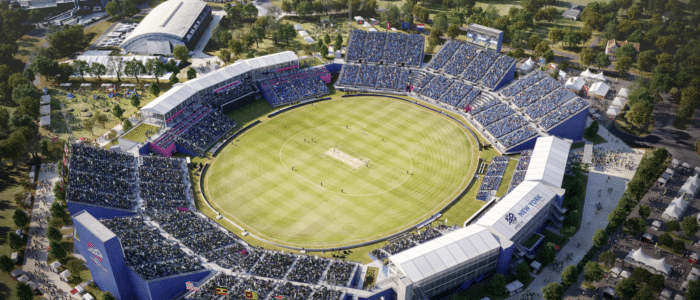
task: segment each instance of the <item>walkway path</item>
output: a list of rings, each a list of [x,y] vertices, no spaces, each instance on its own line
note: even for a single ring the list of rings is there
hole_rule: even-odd
[[[614,167],[603,169],[599,167],[591,168],[589,173],[584,207],[580,229],[557,254],[555,260],[562,262],[561,270],[555,270],[548,266],[537,276],[529,286],[527,290],[539,293],[548,283],[561,281],[561,272],[567,265],[576,265],[584,256],[592,246],[592,235],[599,229],[604,228],[608,225],[607,216],[616,206],[618,201],[624,193],[626,185],[633,176],[644,152],[632,149],[610,133],[604,128],[600,128],[599,134],[609,142],[593,146],[613,150],[621,150],[634,158],[634,167],[630,170]],[[601,203],[603,209],[596,214],[596,203]],[[519,299],[521,292],[507,299],[514,300]],[[572,259],[568,261],[564,259],[568,253],[572,254]],[[613,188],[612,192],[607,192],[608,188]],[[597,196],[600,189],[602,196]],[[592,122],[589,118],[588,123]],[[575,151],[584,151],[580,149]]]
[[[73,289],[68,283],[61,281],[58,274],[50,271],[47,264],[48,254],[48,246],[49,242],[46,236],[47,225],[46,218],[49,214],[49,208],[55,199],[53,192],[53,187],[59,178],[56,172],[55,164],[42,164],[38,177],[39,186],[38,186],[34,203],[32,216],[29,228],[29,235],[27,241],[24,264],[22,270],[30,276],[31,280],[43,288],[47,293],[48,299],[80,299],[79,295],[71,295],[69,291]]]

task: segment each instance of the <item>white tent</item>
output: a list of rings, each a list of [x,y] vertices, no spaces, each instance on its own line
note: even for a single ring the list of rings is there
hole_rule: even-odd
[[[665,289],[660,293],[660,297],[663,299],[668,299],[670,300],[673,293],[670,291],[666,289]]]
[[[686,300],[686,297],[683,296],[679,294],[675,294],[677,295],[674,298],[674,300]]]
[[[94,298],[91,294],[87,293],[82,296],[82,300],[94,300]]]
[[[567,73],[561,70],[559,72],[559,77],[562,79],[566,79],[567,75]]]
[[[622,97],[627,98],[628,96],[628,89],[626,88],[621,88],[618,93],[617,95],[618,97]]]
[[[620,272],[620,277],[623,278],[628,278],[632,275],[631,274],[629,271],[625,270],[624,270]]]
[[[654,220],[652,223],[652,227],[656,228],[656,230],[662,226],[662,222],[658,221],[659,220]]]
[[[621,268],[616,266],[617,267],[614,267],[610,270],[611,274],[615,277],[619,276],[619,275],[622,271],[622,269]]]
[[[306,30],[300,30],[302,31],[298,31],[298,32],[301,37],[305,37],[309,36],[308,32],[304,31]]]
[[[313,38],[311,37],[304,37],[304,40],[308,43],[313,43],[315,42]]]
[[[604,75],[602,70],[601,72],[595,75],[595,80],[602,81],[603,81],[603,82],[607,80],[607,79]]]
[[[680,162],[680,161],[676,159],[672,159],[672,163],[671,161],[673,167],[677,167]]]
[[[611,87],[603,82],[596,82],[590,86],[589,93],[592,94],[602,97],[606,97],[605,96]]]
[[[21,275],[21,276],[17,278],[17,281],[24,282],[26,282],[30,280],[28,276],[25,274]]]
[[[295,30],[300,31],[298,30],[303,30],[303,28],[301,24],[295,24],[294,27]]]
[[[683,185],[679,191],[679,193],[682,192],[689,195],[693,196],[697,193],[698,189],[700,186],[700,174],[696,174],[695,176],[688,178],[688,179]]]
[[[64,281],[68,282],[68,278],[71,274],[69,270],[65,269],[67,270],[65,270],[59,274],[60,279]]]
[[[612,117],[613,116],[617,116],[619,114],[620,110],[620,107],[610,106],[606,112],[607,115]]]
[[[42,95],[41,98],[41,103],[40,103],[41,105],[50,104],[50,95]]]
[[[371,27],[373,26],[368,23],[364,23],[363,26],[364,27]]]
[[[695,167],[694,170],[696,173],[700,173],[700,167]]]
[[[664,173],[668,173],[669,175],[673,176],[675,172],[671,168],[667,168],[664,172]],[[673,164],[673,161],[672,162]]]
[[[650,268],[650,271],[654,271],[663,275],[668,276],[671,270],[671,266],[667,264],[663,258],[659,259],[655,259],[642,252],[641,248],[630,251],[624,260],[630,263],[637,264]]]
[[[520,70],[524,72],[531,70],[534,67],[535,63],[532,59],[533,58],[529,58],[528,60],[519,67]]]
[[[42,105],[44,106],[40,106],[40,113],[42,116],[45,115],[49,115],[51,111],[50,105]]]
[[[587,78],[591,79],[595,77],[596,74],[592,72],[588,69],[585,70],[587,71],[582,72],[581,75],[582,76],[586,78]]]
[[[373,28],[368,29],[369,32],[377,32],[377,29]]]
[[[680,220],[682,215],[686,211],[688,203],[682,197],[678,197],[672,200],[662,215],[662,218],[667,221]]]
[[[685,162],[683,162],[682,166],[686,168],[690,168],[691,166],[689,163]]]
[[[612,106],[616,106],[622,108],[625,104],[627,99],[619,97],[615,97],[614,102],[613,100]]]
[[[58,267],[62,266],[61,265],[61,263],[57,261],[54,262],[49,265],[51,267],[52,271],[58,273]]]
[[[656,181],[662,185],[665,185],[667,182],[666,178],[662,178],[664,177],[660,178]]]
[[[614,288],[610,287],[606,287],[604,293],[607,294],[612,295],[610,296],[616,297],[616,290]]]
[[[510,283],[505,286],[506,290],[509,294],[512,294],[521,290],[525,286],[519,281],[517,280]]]
[[[580,91],[585,83],[585,80],[581,77],[570,77],[565,84],[565,87],[571,90],[576,92]]]
[[[40,126],[47,126],[51,124],[51,119],[50,115],[46,115],[48,116],[42,116],[40,119]]]

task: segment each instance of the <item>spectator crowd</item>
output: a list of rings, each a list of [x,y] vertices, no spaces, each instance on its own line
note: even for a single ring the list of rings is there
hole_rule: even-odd
[[[424,36],[417,34],[411,34],[380,32],[368,32],[361,30],[352,30],[349,36],[346,60],[350,62],[366,61],[376,63],[382,61],[387,64],[404,65],[406,66],[419,67],[422,61],[425,40]]]

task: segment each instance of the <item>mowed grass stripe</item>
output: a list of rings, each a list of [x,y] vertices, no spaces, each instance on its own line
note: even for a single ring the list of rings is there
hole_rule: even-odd
[[[212,166],[205,181],[206,190],[217,210],[255,234],[279,243],[300,246],[334,246],[360,242],[380,237],[421,221],[454,197],[468,182],[472,151],[467,135],[458,125],[439,115],[400,101],[362,97],[323,102],[299,108],[267,120],[243,135],[224,149]],[[374,169],[368,169],[364,166],[354,169],[345,163],[323,155],[329,146],[338,144],[356,158],[369,158]],[[318,143],[310,144],[303,141],[304,131],[310,131],[319,137]],[[291,171],[289,163],[298,165],[299,171]],[[378,191],[370,196],[363,193]],[[414,175],[406,175],[408,169]],[[340,193],[341,186],[345,193]]]

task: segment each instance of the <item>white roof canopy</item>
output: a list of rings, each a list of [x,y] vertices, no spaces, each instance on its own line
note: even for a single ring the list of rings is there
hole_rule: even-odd
[[[606,112],[607,115],[610,116],[617,116],[619,114],[620,110],[620,108],[615,106],[610,106]]]
[[[611,87],[603,82],[596,82],[590,86],[589,93],[600,96],[604,97],[606,95],[610,88]]]
[[[552,190],[540,182],[530,181],[524,181],[504,197],[479,219],[475,224],[492,228],[508,239],[512,239],[523,227],[522,224],[526,223],[553,199],[557,196]],[[515,218],[510,221],[506,220],[506,216],[512,215]],[[531,159],[530,166],[533,163]]]
[[[580,91],[585,83],[585,80],[581,77],[570,77],[565,84],[565,87],[575,91]]]
[[[591,69],[585,69],[587,70],[583,72],[582,71],[581,76],[588,78],[592,78],[595,77],[596,74],[593,73],[589,70]]]
[[[625,104],[627,99],[619,97],[615,97],[614,102],[613,100],[612,106],[616,106],[622,108]]]
[[[687,208],[687,201],[684,200],[683,197],[678,197],[673,200],[670,203],[663,213],[662,217],[667,220],[679,220]]]
[[[561,187],[571,144],[557,137],[552,136],[548,137],[541,137],[537,139],[524,180],[527,181],[538,181],[556,188]]]
[[[642,252],[641,248],[635,250],[631,250],[626,257],[624,261],[639,263],[646,266],[651,268],[667,276],[670,274],[671,266],[666,263],[664,259],[655,259]]]
[[[628,96],[628,89],[626,88],[621,88],[619,91],[617,96],[627,98]]]
[[[407,276],[412,282],[418,282],[435,274],[451,268],[492,250],[500,248],[500,244],[486,228],[476,225],[472,225],[457,230],[443,236],[437,238],[428,243],[424,243],[389,257],[389,260],[393,262],[401,272]]]
[[[601,71],[601,72],[595,75],[595,79],[599,81],[606,81],[607,79],[603,73],[603,71]]]
[[[535,64],[531,57],[528,60],[519,67],[519,69],[524,70],[526,71],[531,69],[534,65]]]
[[[688,178],[679,191],[694,196],[698,190],[700,186],[700,174],[695,174],[695,176]]]

